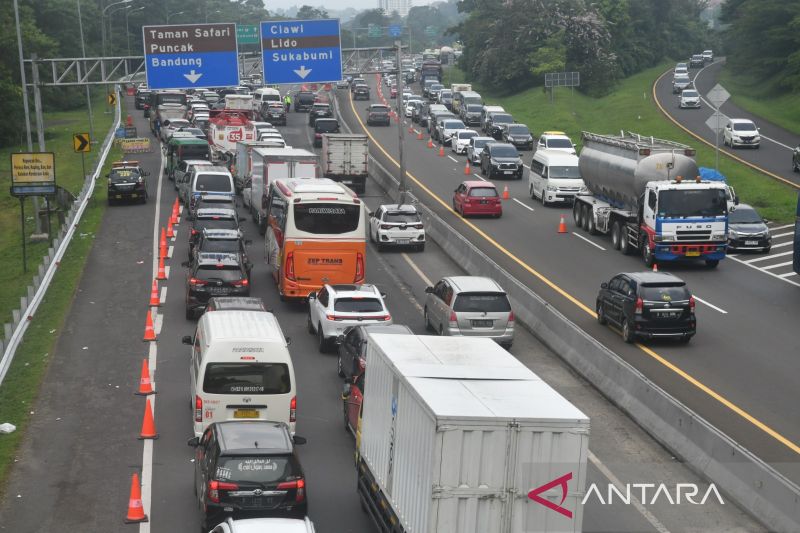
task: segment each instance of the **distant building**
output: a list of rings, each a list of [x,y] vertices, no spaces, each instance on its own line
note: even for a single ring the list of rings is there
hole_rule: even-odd
[[[411,0],[378,0],[378,7],[383,10],[387,16],[396,11],[402,17],[406,17],[411,7]]]

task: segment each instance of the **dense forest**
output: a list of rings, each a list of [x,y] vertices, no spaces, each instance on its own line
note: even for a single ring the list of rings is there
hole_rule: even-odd
[[[699,19],[706,2],[699,0],[463,0],[458,8],[469,16],[454,29],[465,46],[461,64],[470,78],[497,90],[512,92],[532,86],[543,85],[545,72],[578,71],[581,76],[581,90],[590,94],[605,94],[612,90],[617,80],[654,65],[665,58],[685,58],[713,45],[705,24]]]

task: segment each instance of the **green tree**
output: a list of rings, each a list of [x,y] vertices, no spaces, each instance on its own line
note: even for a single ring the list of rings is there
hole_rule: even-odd
[[[329,13],[323,8],[319,8],[306,5],[301,6],[296,15],[297,20],[325,19],[329,18]]]

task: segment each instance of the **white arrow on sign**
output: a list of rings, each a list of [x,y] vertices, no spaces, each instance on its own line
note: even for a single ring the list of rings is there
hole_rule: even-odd
[[[183,76],[193,84],[196,83],[203,74],[201,73],[195,73],[195,69],[192,69],[189,74],[184,74]]]
[[[304,79],[311,73],[312,69],[306,69],[304,65],[301,65],[301,66],[299,70],[294,70],[295,73],[302,79]]]

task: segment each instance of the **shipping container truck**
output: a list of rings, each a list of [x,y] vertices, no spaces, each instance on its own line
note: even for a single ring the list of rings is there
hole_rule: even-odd
[[[366,134],[323,134],[321,158],[323,176],[342,183],[351,188],[358,194],[364,194],[367,175],[369,151],[368,138]]]
[[[626,255],[637,250],[647,266],[666,261],[704,260],[709,267],[716,267],[726,254],[727,232],[727,187],[723,182],[702,181],[694,158],[696,150],[679,143],[623,132],[618,136],[583,132],[579,164],[580,173],[587,189],[576,196],[573,206],[574,223],[591,234],[610,234],[613,247]]]
[[[236,143],[236,154],[230,169],[234,179],[234,184],[238,192],[242,192],[245,184],[251,179],[253,170],[253,162],[251,156],[252,150],[256,148],[277,148],[284,147],[284,141],[262,140],[260,141],[240,141]],[[260,168],[255,169],[260,172]]]
[[[481,338],[398,335],[370,332],[367,349],[362,418],[356,456],[357,490],[362,503],[382,533],[512,533],[564,531],[581,532],[583,514],[580,506],[585,490],[590,419],[495,342]]]

